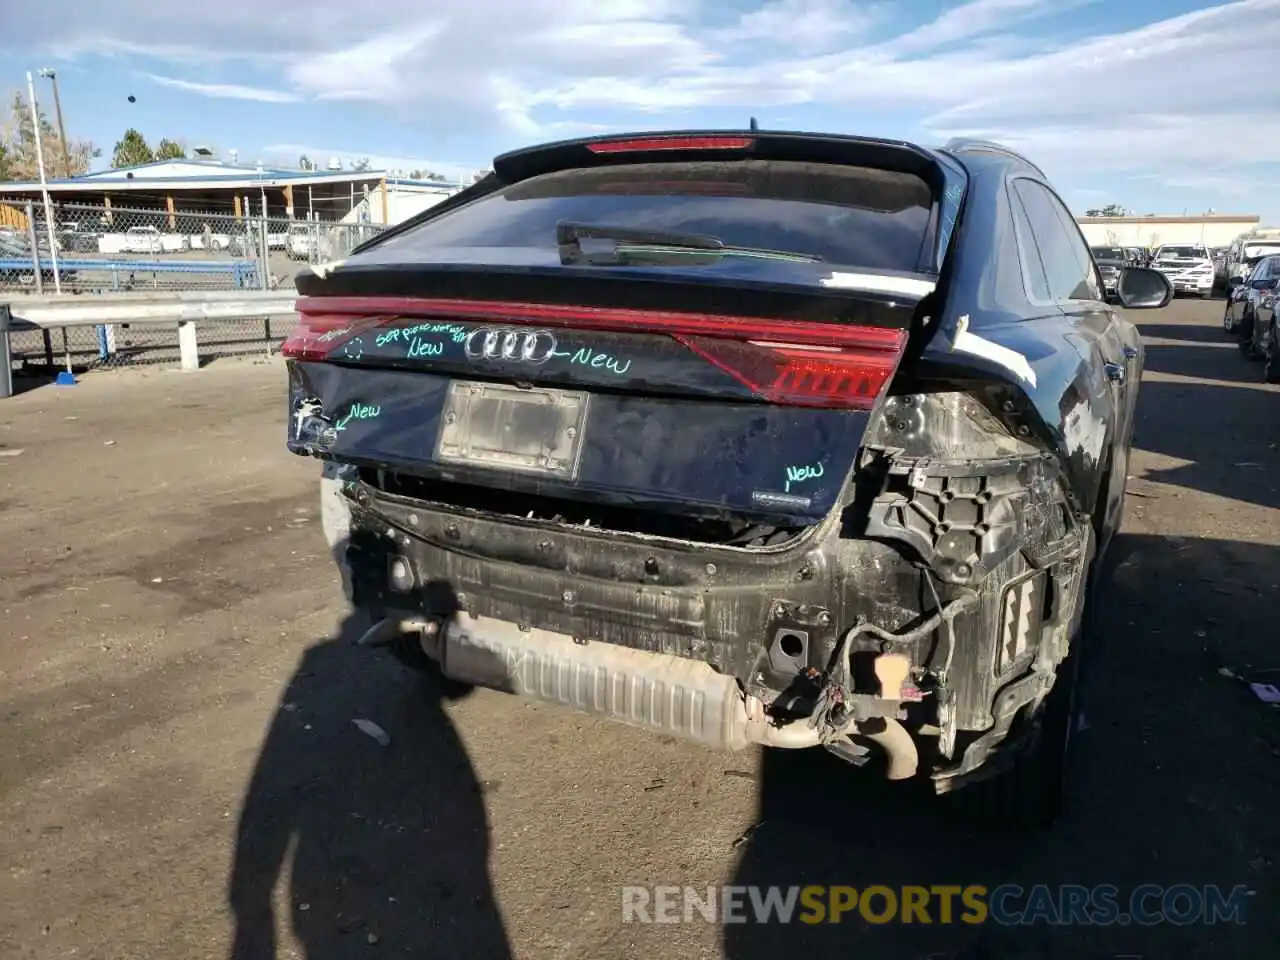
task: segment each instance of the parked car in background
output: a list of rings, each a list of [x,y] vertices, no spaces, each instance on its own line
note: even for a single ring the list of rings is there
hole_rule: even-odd
[[[1267,257],[1255,257],[1248,261],[1248,274],[1229,280],[1226,291],[1226,302],[1224,310],[1223,325],[1224,332],[1237,336],[1246,317],[1252,318],[1253,303],[1249,302],[1254,293],[1254,289],[1249,281],[1255,267]]]
[[[42,283],[52,285],[56,277],[64,281],[70,281],[76,278],[75,272],[60,268],[55,276],[54,261],[47,239],[41,239],[36,245],[34,258],[30,240],[26,232],[13,229],[0,230],[0,284],[34,285],[36,280],[36,259],[39,259],[39,275]]]
[[[129,228],[125,233],[124,240],[120,248],[122,253],[160,253],[163,249],[162,235],[158,229],[154,227],[139,226]]]
[[[1103,281],[1105,292],[1109,295],[1114,295],[1119,278],[1125,267],[1130,265],[1129,257],[1123,247],[1103,247],[1091,247],[1092,254],[1098,266]]]
[[[1227,284],[1227,265],[1228,247],[1214,247],[1210,251],[1214,267],[1214,275],[1215,289],[1225,289]]]
[[[68,253],[96,253],[100,252],[101,231],[88,229],[81,223],[63,223],[58,236],[60,242],[59,249]]]
[[[220,226],[216,232],[211,232],[208,236],[198,235],[201,248],[207,245],[211,252],[228,254],[232,257],[237,258],[249,256],[256,247],[251,236],[243,226],[234,230],[229,230],[224,226]]]
[[[99,248],[104,253],[150,254],[183,252],[191,249],[191,235],[183,233],[167,233],[154,226],[133,226],[122,232],[105,233],[99,240]]]
[[[286,253],[292,260],[309,260],[313,259],[318,247],[318,233],[321,226],[317,223],[309,222],[294,224],[289,227],[286,243]]]
[[[1204,244],[1165,244],[1156,249],[1152,262],[1152,267],[1166,276],[1173,286],[1175,293],[1193,293],[1205,299],[1211,296],[1215,285],[1213,260]]]
[[[1264,229],[1244,234],[1237,238],[1228,249],[1226,261],[1226,281],[1235,278],[1244,279],[1250,274],[1259,257],[1280,254],[1280,230]]]
[[[1280,292],[1280,255],[1259,258],[1249,275],[1243,279],[1231,280],[1234,296],[1228,300],[1228,308],[1223,327],[1237,336],[1242,354],[1249,358],[1263,360],[1263,376],[1267,383],[1280,383],[1280,334],[1277,330],[1276,299]]]
[[[1000,824],[1043,823],[1057,813],[1075,714],[1073,689],[1093,579],[1120,520],[1144,349],[1136,328],[1105,294],[1103,280],[1073,216],[1036,165],[999,145],[958,140],[941,149],[857,137],[749,131],[627,135],[563,142],[502,155],[484,180],[358,247],[338,263],[297,276],[299,321],[283,348],[289,364],[289,450],[324,460],[323,523],[354,603],[376,618],[363,643],[387,645],[411,667],[576,708],[720,748],[822,747],[857,766],[875,760],[891,780],[922,776],[941,794],[964,787]],[[1168,279],[1153,270],[1122,269],[1114,301],[1130,309],[1160,308],[1173,296]]]

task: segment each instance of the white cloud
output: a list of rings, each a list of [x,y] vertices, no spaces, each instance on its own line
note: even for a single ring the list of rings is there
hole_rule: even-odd
[[[231,84],[194,82],[150,73],[144,73],[140,75],[160,85],[209,97],[246,100],[270,103],[285,103],[296,102],[301,99],[298,94],[286,91]]]
[[[764,42],[802,54],[824,53],[839,48],[884,22],[890,13],[882,3],[854,5],[847,0],[770,0],[759,7],[742,14],[734,25],[711,34],[712,40],[729,48],[750,49],[741,45]]]
[[[691,111],[721,109],[743,113],[789,113],[796,104],[825,106],[835,129],[856,129],[859,112],[897,118],[897,129],[870,133],[916,134],[935,141],[953,134],[984,135],[1022,148],[1054,177],[1106,177],[1115,172],[1161,176],[1170,187],[1249,190],[1275,182],[1280,175],[1235,164],[1280,164],[1279,107],[1264,83],[1280,45],[1280,0],[1244,0],[1207,7],[1125,32],[1107,33],[1108,6],[1087,0],[973,0],[949,6],[928,22],[907,22],[903,11],[876,0],[755,0],[729,23],[714,0],[384,0],[363,8],[343,0],[309,0],[305,16],[263,17],[260,0],[224,0],[213,6],[160,0],[47,0],[5,13],[26,48],[158,59],[166,81],[206,95],[281,102],[278,98],[359,100],[379,104],[429,129],[519,142],[612,128],[681,125]],[[176,79],[197,62],[206,82],[226,58],[247,64],[259,86],[242,86],[239,66],[212,83]]]

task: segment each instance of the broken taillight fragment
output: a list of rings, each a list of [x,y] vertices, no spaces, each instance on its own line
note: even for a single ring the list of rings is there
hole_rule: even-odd
[[[386,318],[375,316],[355,317],[349,314],[308,312],[300,308],[295,326],[281,346],[281,352],[284,357],[297,360],[318,361],[326,359],[333,349]]]
[[[690,349],[740,382],[758,396],[774,404],[861,409],[870,409],[884,391],[896,368],[906,342],[906,332],[894,329],[845,327],[846,336],[854,330],[865,339],[862,344],[837,347],[811,343],[784,343],[750,340],[744,342],[680,336],[676,338]]]

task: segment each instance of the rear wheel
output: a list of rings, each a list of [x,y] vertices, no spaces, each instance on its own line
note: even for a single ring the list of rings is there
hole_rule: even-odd
[[[1035,714],[1021,718],[1016,722],[1034,724],[1035,729],[1008,769],[963,791],[972,795],[969,801],[979,820],[995,828],[1034,831],[1049,828],[1060,818],[1066,807],[1071,752],[1079,718],[1077,687],[1086,641],[1093,631],[1094,601],[1104,546],[1095,529],[1090,546],[1094,551],[1086,574],[1083,603],[1084,607],[1077,632],[1071,639],[1069,652],[1057,668],[1053,686]],[[1101,527],[1103,518],[1099,518],[1094,527]],[[1105,488],[1100,501],[1106,503]]]
[[[1077,721],[1076,689],[1080,657],[1078,636],[1073,642],[1073,650],[1058,667],[1054,685],[1044,701],[1036,718],[1026,718],[1037,726],[1034,738],[1013,761],[1009,769],[989,779],[975,784],[964,792],[973,795],[968,799],[980,820],[991,826],[1003,829],[1038,830],[1051,827],[1065,810],[1069,763],[1073,736]]]
[[[1223,321],[1223,331],[1229,334],[1234,333],[1234,322],[1230,303],[1229,300],[1224,310]]]
[[[1242,325],[1242,329],[1236,330],[1240,337],[1238,344],[1239,349],[1242,356],[1248,359],[1256,359],[1257,355],[1253,342],[1252,329],[1252,324]]]

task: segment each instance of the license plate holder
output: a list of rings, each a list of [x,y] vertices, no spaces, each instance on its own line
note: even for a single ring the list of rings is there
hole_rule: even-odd
[[[434,452],[436,462],[507,470],[571,480],[576,478],[590,395],[586,392],[540,387],[517,387],[512,385],[453,380],[447,391]]]

